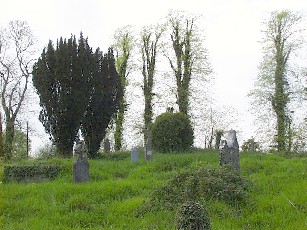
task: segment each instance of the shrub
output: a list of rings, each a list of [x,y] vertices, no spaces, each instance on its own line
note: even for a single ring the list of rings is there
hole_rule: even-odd
[[[200,203],[193,201],[188,201],[181,206],[177,212],[176,219],[177,230],[209,230],[211,229],[211,225],[209,215],[206,209],[204,209],[202,205]]]
[[[255,142],[254,138],[251,138],[246,141],[244,141],[244,142],[241,148],[242,148],[242,151],[257,152],[261,151],[260,150],[260,146],[258,142]]]
[[[36,157],[44,159],[49,159],[54,157],[57,156],[56,148],[55,145],[51,144],[45,144],[45,145],[38,149],[38,151],[36,153]]]
[[[233,170],[232,166],[224,166],[217,169],[196,168],[187,170],[177,174],[169,181],[164,185],[156,188],[151,195],[149,199],[145,204],[143,211],[141,208],[140,212],[153,211],[161,209],[169,210],[173,210],[182,204],[190,200],[218,200],[232,205],[243,204],[247,203],[248,196],[247,189],[248,183],[247,179],[243,178]]]
[[[188,149],[192,146],[193,142],[193,130],[188,116],[182,113],[175,113],[167,112],[158,116],[155,121],[152,125],[152,138],[153,148],[158,151],[163,153],[168,152],[175,152],[184,151]]]
[[[59,173],[61,168],[57,165],[18,165],[16,166],[4,166],[4,182],[9,182],[14,181],[21,182],[29,182],[42,180],[47,179],[55,179]]]

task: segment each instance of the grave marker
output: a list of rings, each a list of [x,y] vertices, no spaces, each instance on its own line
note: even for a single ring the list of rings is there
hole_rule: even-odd
[[[137,162],[139,157],[138,150],[136,147],[132,150],[131,155],[131,162]]]
[[[76,145],[75,152],[76,157],[77,155],[77,160],[74,162],[73,167],[73,181],[74,183],[87,182],[89,181],[89,164],[86,158],[86,149],[84,143],[85,142],[79,141],[78,142]]]
[[[220,164],[221,166],[229,164],[231,164],[236,172],[239,172],[240,166],[239,146],[238,143],[236,136],[236,132],[235,130],[231,130],[229,131],[228,132],[227,139],[221,141],[220,150]]]
[[[107,138],[106,137],[104,144],[104,151],[105,153],[109,153],[111,148],[110,145],[110,140]]]

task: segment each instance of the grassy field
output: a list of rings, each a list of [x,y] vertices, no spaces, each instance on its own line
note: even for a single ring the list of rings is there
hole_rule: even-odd
[[[129,157],[121,160],[90,160],[90,183],[82,184],[72,184],[72,167],[73,159],[51,159],[52,163],[59,163],[62,167],[61,175],[55,181],[24,184],[12,183],[6,184],[0,183],[0,229],[155,229],[175,229],[175,218],[176,210],[165,210],[161,209],[139,215],[139,211],[148,200],[155,188],[164,184],[180,171],[198,167],[205,167],[218,168],[218,152],[201,151],[200,152],[179,154],[155,154],[152,161],[146,162],[141,159],[136,163],[131,163]],[[307,229],[307,158],[296,158],[288,159],[277,155],[255,154],[242,153],[241,158],[241,175],[251,181],[248,189],[249,199],[247,205],[235,206],[218,200],[210,200],[202,201],[209,213],[213,229],[303,229]],[[0,180],[3,180],[3,164],[0,164]]]

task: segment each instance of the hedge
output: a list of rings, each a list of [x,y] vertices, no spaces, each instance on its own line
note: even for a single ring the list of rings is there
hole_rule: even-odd
[[[13,182],[11,181],[24,182],[34,182],[44,180],[52,180],[56,178],[60,171],[60,166],[58,165],[17,165],[15,166],[4,166],[4,183]]]

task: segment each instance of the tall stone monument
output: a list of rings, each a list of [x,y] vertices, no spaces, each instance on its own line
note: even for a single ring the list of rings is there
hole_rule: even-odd
[[[240,162],[239,147],[236,135],[236,131],[234,130],[233,130],[228,131],[228,132],[226,140],[222,140],[221,142],[220,149],[220,164],[221,166],[229,164],[231,164],[236,172],[239,172],[240,168]]]
[[[152,141],[151,132],[149,128],[148,127],[146,131],[147,133],[147,139],[145,149],[145,160],[148,161],[152,159]]]
[[[77,156],[77,160],[73,163],[73,181],[74,183],[87,182],[89,181],[89,164],[87,160],[86,151],[85,145],[83,141],[78,141],[75,148],[75,155]]]

